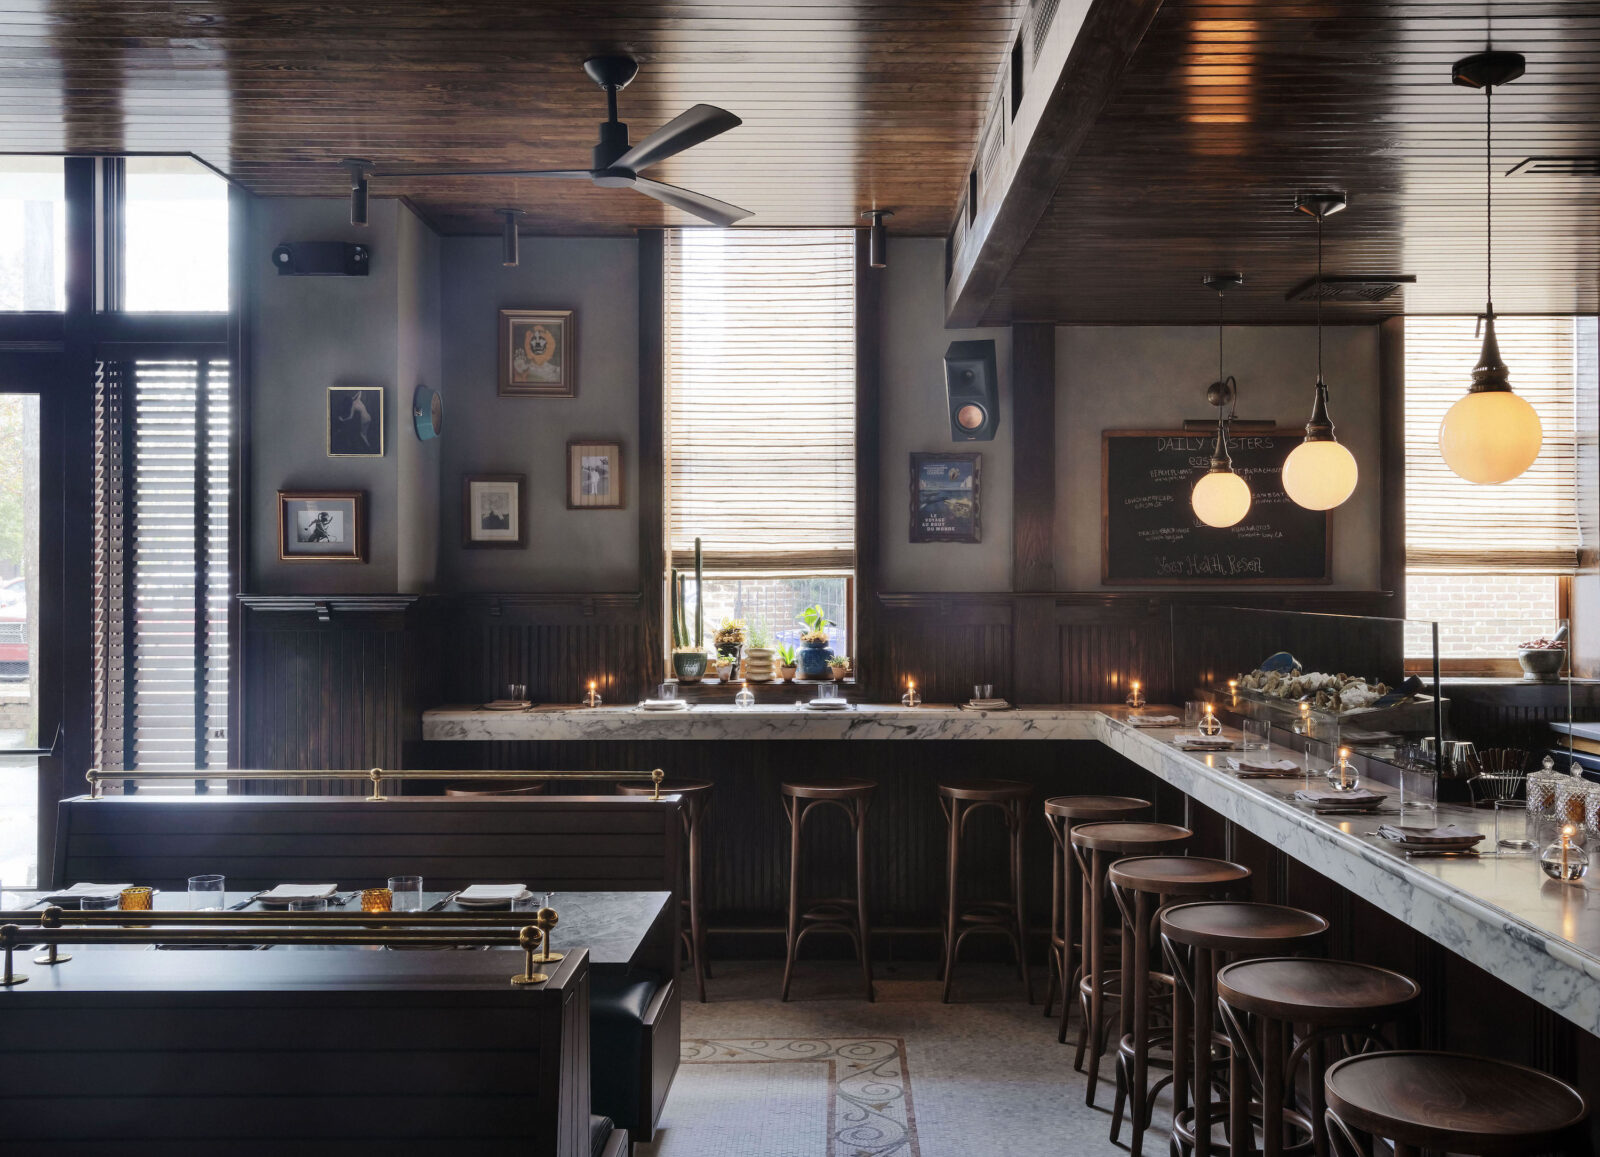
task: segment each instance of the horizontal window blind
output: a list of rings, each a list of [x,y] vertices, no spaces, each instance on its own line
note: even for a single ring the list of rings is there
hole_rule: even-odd
[[[1580,539],[1577,517],[1576,466],[1576,379],[1579,339],[1593,341],[1593,328],[1572,317],[1497,317],[1496,326],[1502,357],[1510,368],[1512,387],[1536,409],[1544,432],[1539,457],[1524,475],[1505,483],[1488,486],[1470,483],[1451,472],[1439,451],[1438,432],[1445,413],[1466,392],[1483,343],[1474,317],[1416,317],[1405,321],[1405,410],[1407,567],[1415,570],[1487,573],[1515,569],[1560,573],[1575,570]]]
[[[669,550],[675,566],[691,563],[695,537],[702,538],[707,567],[720,570],[822,570],[854,566],[855,478],[855,239],[852,230],[669,230],[664,253],[665,290],[664,369],[666,396],[665,461]]]
[[[96,761],[105,768],[225,768],[228,670],[228,529],[231,410],[228,365],[221,360],[176,358],[101,362],[98,374],[96,461]]]

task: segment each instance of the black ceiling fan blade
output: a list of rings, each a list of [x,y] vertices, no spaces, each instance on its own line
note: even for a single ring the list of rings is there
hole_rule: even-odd
[[[615,166],[637,172],[742,124],[741,118],[721,108],[705,104],[696,104],[647,136],[616,161]]]
[[[726,226],[751,216],[752,212],[723,201],[689,190],[645,178],[639,177],[634,179],[631,187],[648,196],[717,225]]]
[[[462,177],[491,176],[521,178],[591,179],[595,176],[591,170],[541,170],[537,171],[496,169],[448,170],[426,169],[396,170],[383,169],[370,172],[370,178],[377,179],[396,177]]]

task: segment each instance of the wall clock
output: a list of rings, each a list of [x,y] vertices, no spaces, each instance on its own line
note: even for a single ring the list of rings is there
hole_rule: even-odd
[[[442,434],[442,399],[438,392],[424,385],[419,385],[414,392],[413,401],[413,416],[416,433],[420,441],[426,441],[438,437]]]

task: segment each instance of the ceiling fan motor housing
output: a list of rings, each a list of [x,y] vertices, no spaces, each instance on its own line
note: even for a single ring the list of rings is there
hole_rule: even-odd
[[[592,151],[592,169],[599,172],[611,169],[617,160],[630,149],[628,123],[612,120],[601,122],[599,139]],[[606,185],[604,177],[596,177],[596,184]],[[625,184],[625,181],[618,181],[614,184]]]

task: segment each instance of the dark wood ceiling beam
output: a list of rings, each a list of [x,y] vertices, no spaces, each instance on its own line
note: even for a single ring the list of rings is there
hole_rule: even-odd
[[[1052,199],[1056,189],[1105,106],[1163,0],[1093,0],[1075,34],[1058,24],[1024,84],[1023,95],[1010,126],[1004,157],[990,171],[989,180],[1001,186],[979,198],[979,207],[963,244],[954,256],[946,287],[946,323],[953,328],[978,324]]]

